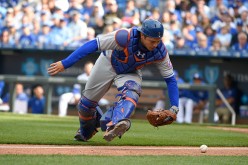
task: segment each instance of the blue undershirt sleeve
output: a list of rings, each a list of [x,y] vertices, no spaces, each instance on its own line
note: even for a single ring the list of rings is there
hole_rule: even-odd
[[[62,60],[62,63],[65,69],[71,67],[73,65],[82,58],[88,55],[97,51],[98,49],[98,47],[96,39],[92,40],[87,42],[83,45],[77,49],[66,58]]]
[[[177,82],[174,76],[173,76],[169,78],[166,78],[164,79],[167,85],[167,88],[170,101],[171,105],[171,106],[175,106],[178,107],[179,97],[179,93],[178,89]]]

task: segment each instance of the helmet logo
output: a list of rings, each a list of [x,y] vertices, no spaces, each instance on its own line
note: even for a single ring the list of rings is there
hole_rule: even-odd
[[[158,37],[162,37],[160,32],[158,32]]]

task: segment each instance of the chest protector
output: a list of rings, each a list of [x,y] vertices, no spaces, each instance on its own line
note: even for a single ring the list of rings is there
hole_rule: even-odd
[[[134,71],[142,68],[147,64],[148,64],[152,63],[156,61],[160,61],[164,59],[167,53],[167,51],[163,43],[161,41],[158,45],[154,50],[150,51],[146,50],[147,51],[141,51],[145,49],[143,48],[144,49],[141,48],[140,39],[140,35],[136,27],[133,27],[128,33],[125,29],[124,31],[126,32],[120,35],[117,31],[116,42],[125,49],[121,50],[123,51],[114,50],[111,57],[111,63],[117,74],[122,74],[134,72]]]

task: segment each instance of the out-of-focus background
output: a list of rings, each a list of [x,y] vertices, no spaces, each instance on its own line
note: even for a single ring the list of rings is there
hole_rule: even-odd
[[[153,18],[161,21],[165,29],[163,40],[169,52],[173,67],[186,84],[194,85],[194,76],[198,74],[202,82],[206,85],[215,85],[216,89],[220,89],[225,99],[221,99],[222,103],[218,102],[220,95],[216,95],[216,101],[213,111],[220,106],[228,107],[224,100],[228,102],[234,98],[234,102],[229,103],[235,113],[235,117],[229,108],[228,124],[232,122],[232,115],[236,118],[236,122],[241,124],[248,123],[248,66],[248,0],[242,0],[13,0],[11,1],[0,1],[0,108],[2,112],[11,111],[21,113],[47,113],[47,107],[51,107],[50,113],[59,115],[59,101],[64,93],[74,93],[78,90],[73,82],[67,83],[57,80],[51,84],[54,88],[49,88],[49,81],[45,84],[34,79],[38,76],[49,79],[46,69],[51,63],[64,58],[81,45],[97,36],[122,28],[129,28],[133,26],[140,26],[143,20],[147,18]],[[96,53],[88,56],[58,76],[62,78],[74,78],[85,72],[84,65],[89,61],[94,62],[100,53]],[[144,81],[164,81],[154,65],[148,65],[143,70]],[[225,88],[224,77],[230,77],[234,89],[230,95]],[[75,106],[69,106],[66,115],[76,115]],[[15,98],[17,89],[24,92],[17,99],[21,102],[9,101]],[[190,122],[198,122],[199,108],[194,107],[193,115],[197,113],[197,119],[193,118]],[[226,123],[217,119],[212,122],[221,123]],[[20,76],[15,79],[12,77],[8,79],[9,76]],[[28,102],[27,105],[22,103],[23,100]],[[208,97],[203,101],[209,102]],[[14,105],[9,106],[9,102]]]

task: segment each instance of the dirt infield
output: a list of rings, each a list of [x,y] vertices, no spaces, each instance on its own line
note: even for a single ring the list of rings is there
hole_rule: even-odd
[[[242,156],[240,155],[247,156],[248,154],[248,147],[209,147],[207,153],[201,153],[199,147],[163,147],[141,146],[83,146],[53,145],[13,145],[4,144],[0,146],[0,155],[5,154],[19,154],[42,155],[58,154],[71,155],[105,155],[112,156],[135,155],[185,155],[200,156],[204,155],[233,156]]]

